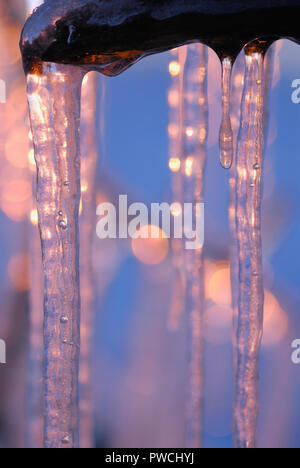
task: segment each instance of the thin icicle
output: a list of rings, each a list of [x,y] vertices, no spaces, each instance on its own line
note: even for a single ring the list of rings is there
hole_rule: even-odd
[[[38,171],[37,198],[45,280],[44,318],[44,447],[49,448],[77,448],[79,439],[78,406],[78,376],[80,337],[79,329],[80,323],[78,214],[80,198],[79,124],[80,118],[80,97],[83,72],[75,67],[45,63],[41,66],[40,75],[28,75],[28,97],[32,130]]]
[[[81,121],[81,203],[82,209],[80,217],[80,272],[81,294],[81,348],[79,377],[80,389],[80,448],[93,448],[93,417],[92,380],[91,361],[94,312],[94,278],[92,264],[92,244],[95,222],[96,209],[95,202],[95,179],[97,159],[97,101],[99,97],[99,87],[100,77],[95,73],[89,73],[84,79],[82,92]]]
[[[229,224],[231,236],[230,251],[230,266],[231,284],[232,302],[233,324],[233,347],[236,347],[237,326],[238,310],[239,280],[239,262],[238,247],[236,227],[236,185],[237,181],[236,168],[236,161],[234,157],[232,166],[229,173]],[[243,91],[245,65],[244,52],[236,59],[233,80],[233,87],[231,113],[231,117],[234,135],[234,142],[237,142],[237,134],[239,130],[242,91]],[[236,154],[236,144],[234,144],[234,151]]]
[[[187,47],[187,54],[184,73],[183,90],[184,105],[183,110],[183,146],[184,164],[182,169],[184,177],[184,203],[193,203],[194,207],[198,204],[203,202],[203,181],[206,158],[206,147],[208,128],[207,95],[207,50],[205,46],[195,44]],[[203,346],[202,342],[203,324],[203,302],[204,298],[203,283],[203,251],[202,247],[195,250],[185,250],[186,285],[186,312],[188,317],[189,369],[189,380],[187,406],[186,447],[193,448],[201,447],[202,441],[202,408],[203,386]]]
[[[229,58],[225,58],[222,62],[222,117],[219,140],[220,152],[220,161],[222,165],[225,169],[230,169],[233,161],[233,154],[234,149],[233,144],[233,133],[232,129],[230,111],[231,90],[232,60]]]
[[[263,55],[259,53],[246,54],[246,67],[244,87],[241,110],[241,122],[237,153],[236,210],[236,220],[239,260],[239,309],[237,339],[237,368],[235,398],[235,427],[236,445],[240,448],[255,448],[256,425],[259,406],[258,387],[258,359],[263,327],[263,286],[261,240],[261,183],[263,156],[264,121],[263,102]]]

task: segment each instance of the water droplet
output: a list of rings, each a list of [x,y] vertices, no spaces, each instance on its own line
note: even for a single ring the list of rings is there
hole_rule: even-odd
[[[69,436],[70,435],[64,435],[61,440],[62,443],[65,444],[70,444],[71,440]]]
[[[257,85],[261,85],[262,81],[261,83],[261,80],[258,80],[256,81]]]
[[[62,342],[63,344],[67,344],[67,339],[63,339]]]
[[[68,226],[66,221],[65,220],[61,220],[60,222],[59,220],[59,227],[64,230],[66,230]]]
[[[220,152],[220,160],[221,164],[225,169],[229,169],[232,165],[233,159],[233,134],[231,122],[230,111],[231,84],[232,66],[232,62],[229,58],[225,58],[222,62],[222,119],[219,138]]]
[[[254,163],[253,169],[255,170],[259,170],[260,168],[260,166],[257,162],[255,165]]]
[[[68,323],[69,320],[67,316],[66,315],[62,315],[60,319],[60,321],[63,325],[64,324]]]
[[[59,216],[63,216],[63,212],[60,210],[58,213]]]
[[[65,186],[69,186],[70,184],[70,182],[68,181],[64,181],[63,185]]]

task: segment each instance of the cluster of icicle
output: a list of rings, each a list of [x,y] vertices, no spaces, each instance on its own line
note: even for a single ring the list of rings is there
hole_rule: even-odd
[[[222,61],[222,116],[219,140],[221,165],[230,170],[230,201],[229,214],[232,237],[232,275],[235,359],[236,376],[234,421],[236,446],[240,448],[254,448],[259,405],[258,388],[258,359],[263,327],[263,287],[261,233],[261,185],[264,145],[266,84],[264,80],[264,55],[258,52],[245,54],[245,63],[241,69],[236,69],[241,78],[244,70],[242,101],[238,100],[239,96],[236,92],[234,107],[235,118],[240,119],[240,126],[236,145],[231,122],[231,94],[233,61],[228,57]],[[205,81],[207,71],[206,48],[198,45],[190,45],[175,51],[178,61],[170,64],[172,83],[169,94],[169,104],[171,109],[169,131],[171,145],[169,165],[172,173],[174,200],[178,202],[200,202],[204,200],[203,183],[206,155],[207,119],[207,97]],[[186,447],[197,447],[201,445],[201,408],[203,389],[202,358],[203,310],[203,251],[183,253],[182,245],[175,244],[173,250],[174,266],[183,275],[185,311],[189,320],[189,380],[187,406]],[[177,323],[178,308],[172,304],[171,324]],[[179,289],[175,286],[175,296]]]
[[[82,171],[80,167],[80,113],[81,91],[84,72],[77,67],[44,63],[40,75],[28,74],[28,96],[31,124],[38,172],[37,203],[42,250],[45,287],[44,310],[44,447],[58,447],[92,446],[92,412],[90,404],[90,349],[92,322],[92,300],[91,240],[94,210],[93,201],[96,154],[95,110],[96,77],[90,78],[90,93],[86,95],[87,122],[82,127]],[[234,141],[230,115],[230,101],[232,61],[227,57],[223,62],[223,115],[220,134],[220,149],[222,165],[227,168],[233,167],[231,188],[234,192],[234,237],[236,241],[238,285],[236,347],[235,432],[237,447],[253,447],[255,443],[256,422],[258,411],[258,355],[262,333],[263,297],[261,248],[261,184],[264,135],[264,108],[263,55],[259,53],[245,54],[245,70],[244,87],[241,105],[241,120],[235,160],[234,162]],[[179,73],[174,73],[172,88],[177,110],[173,112],[169,129],[174,151],[169,163],[173,173],[174,202],[189,202],[198,203],[204,201],[203,181],[206,157],[206,143],[208,131],[206,82],[207,76],[207,50],[205,46],[193,44],[177,50]],[[203,297],[203,249],[185,252],[181,244],[173,244],[176,277],[182,285],[184,308],[188,316],[189,326],[189,380],[187,402],[186,447],[200,447],[201,434],[203,378],[202,369]],[[178,320],[178,306],[171,310],[170,323],[174,326]],[[79,221],[80,203],[82,208],[81,241],[81,258],[79,252]],[[80,351],[80,296],[82,304],[81,349],[81,364],[79,373]],[[173,204],[174,217],[180,205]],[[81,432],[79,436],[79,422],[81,418]],[[81,290],[79,279],[81,271]]]

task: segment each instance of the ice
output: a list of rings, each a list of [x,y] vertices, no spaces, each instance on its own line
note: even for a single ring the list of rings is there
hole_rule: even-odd
[[[233,159],[233,133],[231,123],[230,109],[231,89],[232,61],[230,58],[225,58],[222,62],[222,120],[221,124],[219,141],[220,149],[220,160],[222,165],[225,169],[229,169],[232,165]]]
[[[240,448],[251,448],[255,447],[256,426],[259,406],[258,389],[258,359],[263,329],[263,287],[262,264],[261,231],[261,184],[263,157],[264,129],[264,107],[263,78],[264,62],[262,53],[255,53],[246,56],[246,67],[241,112],[241,123],[237,151],[236,174],[236,231],[238,246],[239,268],[239,289],[237,335],[237,361],[235,397],[235,425],[236,445]]]
[[[80,199],[80,180],[79,139],[81,86],[84,73],[79,68],[43,63],[42,73],[38,75],[29,74],[27,78],[30,115],[38,174],[37,187],[37,205],[39,216],[39,225],[42,243],[43,266],[45,279],[44,322],[44,446],[48,448],[77,447],[79,442],[78,382],[80,331],[79,238],[78,215]]]

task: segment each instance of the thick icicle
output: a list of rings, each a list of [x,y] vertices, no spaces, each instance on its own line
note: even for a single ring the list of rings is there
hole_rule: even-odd
[[[91,351],[93,330],[94,310],[94,279],[92,264],[92,248],[96,209],[95,204],[95,180],[97,157],[97,105],[100,77],[95,73],[91,73],[86,76],[83,82],[81,114],[81,201],[82,211],[80,217],[80,272],[81,294],[81,346],[79,380],[80,386],[80,448],[93,448],[93,411],[92,398]]]
[[[207,93],[207,47],[196,44],[187,47],[187,53],[185,65],[183,85],[183,97],[184,101],[183,112],[183,150],[184,162],[182,170],[184,177],[184,203],[193,203],[196,211],[196,204],[203,203],[203,179],[206,160],[206,147],[208,128]],[[186,447],[193,448],[200,447],[202,442],[202,407],[203,385],[203,351],[202,347],[203,319],[203,301],[204,297],[203,284],[203,248],[199,246],[198,250],[185,250],[186,285],[186,312],[188,316],[189,370],[189,381],[187,405]]]
[[[233,159],[233,153],[234,149],[233,144],[233,134],[231,122],[230,110],[231,88],[232,62],[231,58],[225,58],[222,62],[222,117],[219,140],[220,152],[220,161],[222,165],[225,169],[229,169],[232,165]]]
[[[80,338],[79,328],[80,324],[78,212],[80,199],[79,123],[80,119],[80,98],[83,73],[79,68],[44,63],[40,66],[39,75],[28,74],[28,97],[32,130],[38,171],[37,198],[45,280],[44,319],[44,447],[49,448],[78,448],[79,433],[78,414],[78,373]]]
[[[261,183],[263,156],[263,137],[264,123],[263,100],[263,55],[259,53],[246,54],[246,67],[244,87],[241,110],[241,123],[237,151],[236,209],[236,221],[239,261],[239,307],[237,338],[237,368],[235,396],[235,425],[236,445],[240,448],[255,448],[256,425],[259,406],[258,391],[258,359],[263,327],[263,289],[262,266],[261,237]]]

